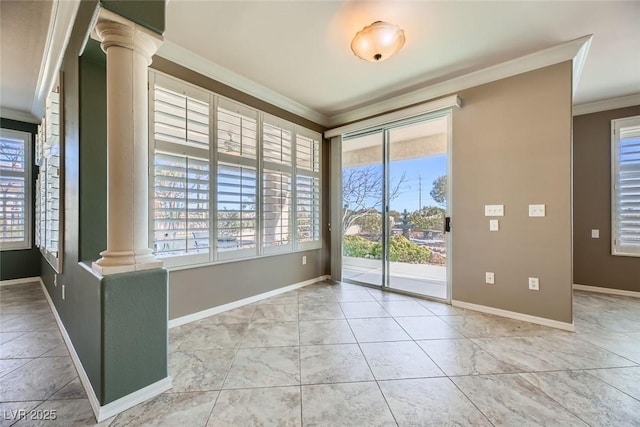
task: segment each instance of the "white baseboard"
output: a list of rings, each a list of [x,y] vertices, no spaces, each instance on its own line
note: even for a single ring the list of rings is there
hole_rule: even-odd
[[[84,388],[97,421],[101,422],[142,402],[166,391],[172,387],[172,381],[170,377],[165,378],[142,389],[138,390],[104,406],[101,406],[84,368],[62,321],[53,302],[50,297],[42,280],[39,276],[36,280],[39,281],[49,305],[52,311],[62,336],[78,373],[79,378]]]
[[[290,285],[233,302],[211,308],[184,316],[169,320],[168,325],[169,329],[200,320],[214,315],[250,304],[284,293],[307,286],[314,283],[325,280],[330,279],[330,275],[324,275],[319,277]]]
[[[99,412],[96,416],[97,421],[101,422],[114,416],[128,409],[160,394],[172,388],[172,377],[166,377],[141,389],[127,395],[110,403],[100,407]]]
[[[572,332],[576,331],[573,323],[567,323],[539,317],[501,309],[456,300],[452,300],[451,303],[453,306],[480,312],[504,317],[527,322]]]
[[[21,284],[37,282],[41,282],[40,277],[36,276],[36,277],[23,278],[15,279],[0,281],[0,286],[5,286]]]
[[[636,298],[640,298],[640,292],[634,291],[616,289],[592,286],[587,285],[573,284],[573,290],[592,292],[622,296],[632,297]]]

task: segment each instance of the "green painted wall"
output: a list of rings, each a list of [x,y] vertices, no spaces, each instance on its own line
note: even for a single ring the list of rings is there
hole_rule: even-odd
[[[54,285],[56,273],[44,258],[35,263],[41,271],[41,277],[78,355],[99,401],[104,405],[167,376],[167,278],[164,270],[153,270],[102,278],[91,272],[90,264],[78,261],[96,259],[106,247],[106,83],[104,56],[95,42],[90,41],[85,49],[84,41],[99,3],[95,0],[82,0],[63,62],[64,90],[63,104],[65,121],[64,126],[65,157],[64,162],[65,186],[64,190],[65,210],[63,270]],[[61,299],[64,286],[66,299]]]
[[[166,4],[165,0],[102,0],[101,3],[103,7],[122,16],[159,34],[163,34],[165,30],[165,10]]]
[[[105,276],[102,280],[101,288],[102,298],[102,340],[103,354],[102,377],[102,397],[101,404],[106,404],[148,385],[167,377],[167,270],[155,269]]]
[[[107,142],[106,135],[107,131],[106,116],[106,58],[99,45],[95,40],[89,40],[79,62],[79,91],[80,139],[79,154],[80,158],[79,169],[80,202],[79,211],[80,228],[79,235],[79,259],[87,261],[98,260],[100,252],[106,248],[107,200]]]
[[[100,280],[79,264],[79,201],[82,197],[79,185],[80,155],[80,136],[79,57],[84,44],[84,38],[91,24],[98,2],[87,0],[81,2],[64,58],[62,66],[64,79],[63,84],[64,90],[62,103],[65,123],[64,130],[65,157],[64,162],[64,207],[65,211],[63,269],[57,280],[57,287],[54,283],[55,272],[45,259],[41,257],[41,277],[70,338],[90,381],[94,391],[99,399],[101,387],[101,367]],[[64,284],[66,297],[62,300],[62,288]]]
[[[31,249],[22,250],[4,251],[0,252],[0,280],[6,280],[31,277],[36,277],[40,275],[40,253],[35,244],[35,234],[33,231],[35,228],[35,183],[38,172],[38,168],[33,166],[31,183],[32,191],[32,203],[30,207],[32,214],[32,236]],[[13,130],[28,132],[32,134],[32,153],[34,153],[35,144],[35,140],[34,136],[37,132],[37,125],[13,120],[1,118],[0,121],[0,127]]]

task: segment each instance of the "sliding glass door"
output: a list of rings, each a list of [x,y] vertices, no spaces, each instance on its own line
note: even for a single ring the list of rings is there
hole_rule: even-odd
[[[384,230],[385,226],[383,222],[384,192],[384,165],[383,161],[384,135],[382,131],[361,134],[343,143],[342,164],[342,242],[342,274],[343,280],[349,280],[372,285],[382,286],[383,282],[385,262],[382,254]]]
[[[441,299],[449,299],[449,292],[447,268],[449,240],[447,231],[449,190],[448,180],[449,114],[435,116],[395,123],[373,131],[344,136],[342,144],[342,182],[343,214],[342,279]]]

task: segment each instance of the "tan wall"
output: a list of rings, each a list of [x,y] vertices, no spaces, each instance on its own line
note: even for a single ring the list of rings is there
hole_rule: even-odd
[[[453,187],[452,244],[452,273],[453,299],[565,322],[572,322],[571,297],[572,273],[571,208],[571,113],[572,63],[566,62],[469,89],[459,93],[464,105],[453,113],[452,183]],[[500,232],[489,232],[489,218],[484,216],[485,204],[505,204],[505,216],[500,219]],[[528,218],[528,204],[546,204],[546,218]],[[540,291],[528,290],[528,277],[539,277]],[[495,272],[495,285],[485,285],[485,272]]]
[[[577,116],[573,120],[574,132],[574,283],[579,284],[635,291],[640,291],[640,257],[611,256],[611,120],[626,117],[640,115],[640,106],[631,107]],[[591,239],[591,229],[600,229],[600,239]]]

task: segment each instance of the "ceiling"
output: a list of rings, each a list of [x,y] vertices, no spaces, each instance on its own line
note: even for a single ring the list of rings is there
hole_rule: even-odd
[[[640,2],[567,2],[563,1],[535,2],[437,2],[390,0],[369,2],[351,1],[207,1],[170,0],[167,5],[166,41],[157,54],[186,65],[199,64],[211,76],[285,108],[290,105],[303,107],[291,111],[311,111],[307,118],[337,117],[343,113],[444,82],[454,78],[591,34],[593,38],[574,99],[574,105],[640,93]],[[0,5],[0,105],[3,117],[30,117],[37,122],[49,81],[55,77],[56,58],[46,58],[62,51],[75,15],[78,0],[1,0]],[[400,25],[405,31],[407,43],[399,54],[382,63],[373,64],[357,59],[350,50],[350,41],[357,31],[377,20],[384,20]]]
[[[32,111],[38,85],[52,11],[53,1],[8,1],[2,0],[0,6],[0,100],[3,111],[7,109],[24,113],[28,115]]]
[[[640,92],[640,2],[537,2],[509,2],[341,1],[198,1],[172,0],[167,5],[165,43],[158,54],[180,63],[189,63],[189,56],[194,56],[225,76],[234,75],[329,117],[429,86],[591,34],[593,38],[574,99],[574,104],[581,104]],[[405,31],[407,42],[401,53],[381,63],[369,63],[355,57],[350,50],[350,42],[355,33],[378,19],[397,24]]]

